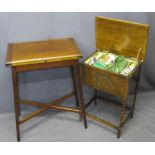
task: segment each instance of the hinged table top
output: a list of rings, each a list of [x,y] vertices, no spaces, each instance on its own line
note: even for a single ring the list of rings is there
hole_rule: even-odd
[[[40,41],[29,42],[19,43],[10,43],[8,46],[6,60],[6,65],[16,66],[28,64],[40,63],[58,61],[65,60],[69,60],[78,59],[83,56],[82,55],[82,54],[79,50],[73,38],[65,38],[63,39],[55,39]]]

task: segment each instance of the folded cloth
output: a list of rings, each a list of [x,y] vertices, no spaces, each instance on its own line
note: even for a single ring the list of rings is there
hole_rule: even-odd
[[[121,73],[124,68],[128,65],[128,63],[127,59],[123,56],[118,56],[116,59],[114,64],[113,65],[113,70],[112,71],[116,73]]]

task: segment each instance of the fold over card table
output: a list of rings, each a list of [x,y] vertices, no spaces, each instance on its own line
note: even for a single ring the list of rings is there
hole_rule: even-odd
[[[8,45],[6,60],[6,65],[11,66],[12,72],[13,89],[14,97],[15,116],[16,122],[17,137],[17,141],[20,141],[20,131],[19,126],[23,123],[27,121],[48,109],[53,109],[79,113],[81,117],[84,121],[85,128],[87,128],[87,123],[84,108],[83,96],[79,64],[79,60],[82,56],[82,55],[77,46],[73,38],[66,38],[64,39],[60,39],[40,41],[20,43],[12,43]],[[20,99],[19,95],[18,80],[18,73],[46,69],[57,68],[60,67],[70,67],[71,69],[73,81],[74,91],[56,100],[49,103],[45,103],[43,104],[39,102],[30,101],[28,100],[24,100]],[[35,106],[39,109],[24,117],[20,117],[20,104],[25,104]],[[62,102],[75,94],[76,103],[78,108],[65,107],[58,104]]]

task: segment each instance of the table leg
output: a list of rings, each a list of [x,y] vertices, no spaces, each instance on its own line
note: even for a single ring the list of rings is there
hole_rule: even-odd
[[[80,71],[80,66],[79,62],[74,66],[75,70],[75,76],[77,76],[77,80],[78,88],[77,86],[78,89],[80,101],[80,108],[82,112],[82,117],[84,121],[84,125],[86,129],[87,127],[87,123],[85,110],[84,101],[83,93],[82,82]]]
[[[76,104],[77,108],[79,105],[79,101],[77,88],[76,79],[75,69],[72,65],[71,67],[71,71],[73,83],[74,90],[75,94]]]
[[[20,108],[20,106],[18,102],[19,98],[19,94],[18,81],[18,73],[17,73],[15,68],[13,66],[12,68],[12,78],[13,86],[14,100],[15,115],[16,123],[16,127],[17,137],[17,141],[20,141],[20,135],[19,122]]]
[[[124,101],[121,106],[120,119],[119,125],[119,129],[117,134],[117,138],[120,138],[121,133],[122,129],[122,125],[125,118],[125,109],[126,105]]]
[[[139,84],[141,71],[141,64],[140,66],[138,76],[135,87],[134,96],[131,110],[132,110],[131,120],[133,117],[135,109],[135,105],[137,94]]]
[[[97,103],[97,95],[98,93],[96,88],[94,91],[94,97],[95,97],[94,101],[94,105],[98,104]]]

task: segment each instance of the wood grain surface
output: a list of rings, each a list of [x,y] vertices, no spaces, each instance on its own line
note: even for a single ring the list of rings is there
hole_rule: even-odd
[[[136,23],[128,21],[113,19],[100,17],[96,17],[96,49],[98,49],[102,50],[102,49],[106,50],[110,50],[117,54],[123,55],[129,57],[133,57],[137,58],[138,56],[138,59],[143,61],[145,59],[146,53],[147,43],[149,27],[148,25]]]
[[[39,41],[30,42],[18,43],[12,43],[8,45],[8,47],[6,59],[6,65],[10,65],[14,66],[26,64],[31,64],[38,63],[49,62],[65,60],[80,59],[78,58],[82,57],[82,53],[79,50],[73,38],[65,38],[63,39],[58,39]]]

